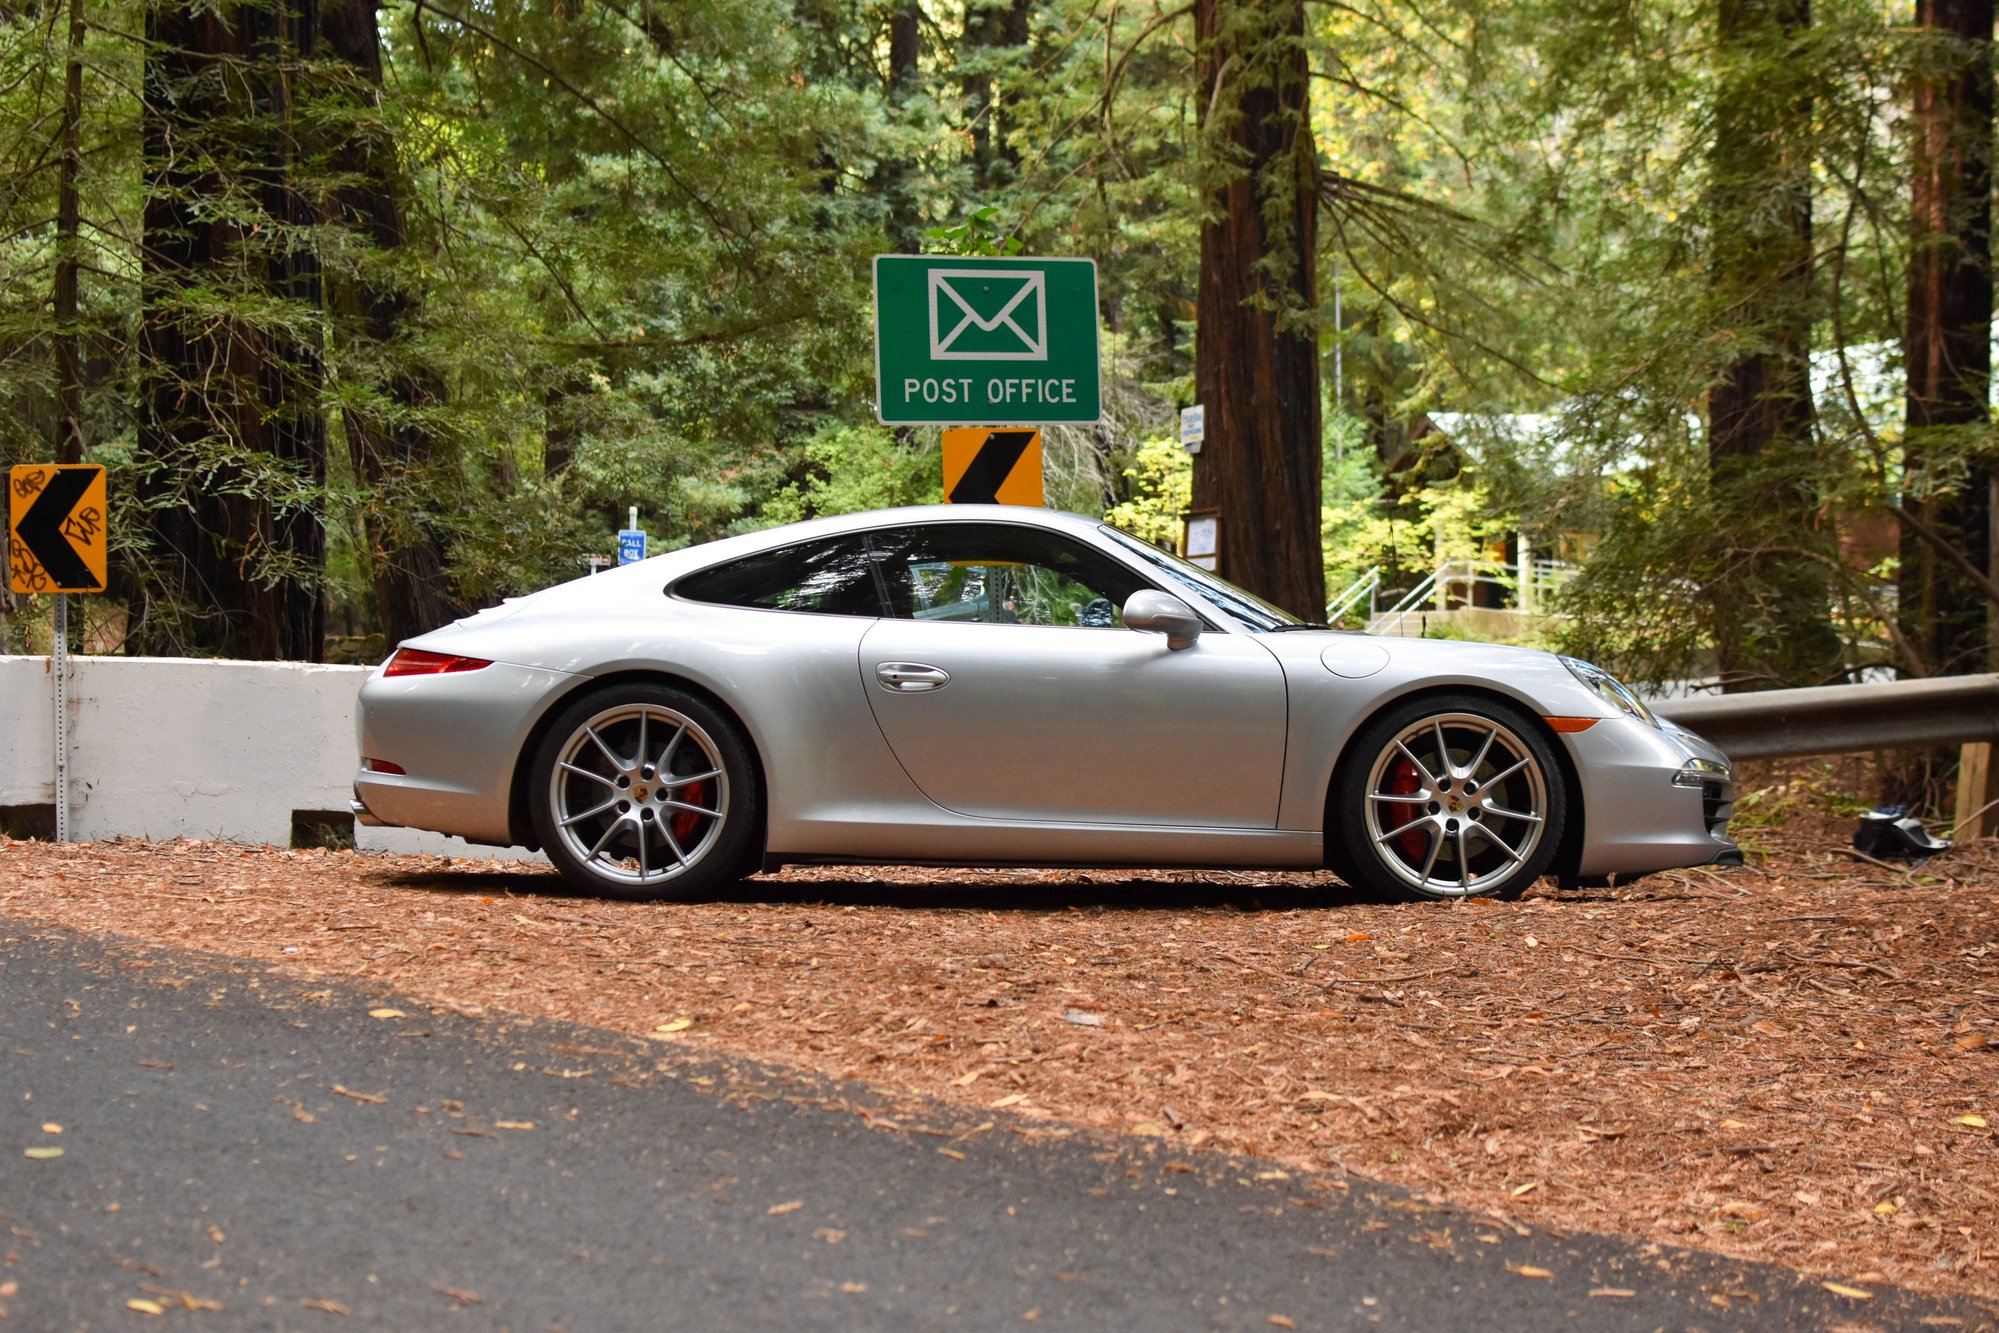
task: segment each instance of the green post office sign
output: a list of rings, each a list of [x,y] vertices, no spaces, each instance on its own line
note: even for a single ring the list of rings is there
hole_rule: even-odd
[[[1102,415],[1095,264],[1089,259],[1032,257],[985,258],[885,255],[874,258],[878,416],[885,424],[1026,425],[1096,422]]]

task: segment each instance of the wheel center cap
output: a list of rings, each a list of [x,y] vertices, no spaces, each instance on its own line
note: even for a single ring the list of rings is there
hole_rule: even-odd
[[[1464,803],[1458,796],[1450,796],[1447,801],[1448,808],[1454,814],[1462,811],[1464,807]]]
[[[648,789],[642,784],[635,784],[633,791],[635,800],[644,801],[648,798]]]

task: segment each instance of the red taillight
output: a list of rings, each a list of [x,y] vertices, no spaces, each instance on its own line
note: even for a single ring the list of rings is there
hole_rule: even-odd
[[[478,670],[492,664],[487,660],[399,647],[385,665],[384,673],[386,677],[417,675],[443,674]]]
[[[364,770],[379,773],[395,775],[406,775],[406,770],[400,765],[390,761],[363,757],[362,764]]]

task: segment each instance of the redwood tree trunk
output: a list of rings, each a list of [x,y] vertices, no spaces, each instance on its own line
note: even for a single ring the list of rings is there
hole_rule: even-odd
[[[143,151],[148,192],[144,215],[140,342],[144,383],[139,438],[139,498],[149,514],[149,549],[131,646],[142,652],[317,660],[323,650],[324,535],[316,505],[325,480],[325,431],[319,403],[321,367],[318,346],[287,331],[287,321],[203,307],[219,291],[225,304],[318,306],[318,269],[306,249],[255,235],[203,202],[221,196],[233,176],[239,194],[256,198],[271,231],[304,226],[312,215],[291,185],[295,54],[317,42],[316,0],[288,0],[284,7],[246,5],[223,9],[164,4],[147,10]]]
[[[1993,475],[1988,455],[1951,436],[1987,421],[1992,307],[1991,212],[1994,91],[1992,64],[1994,0],[1918,0],[1915,24],[1926,40],[1912,91],[1910,127],[1912,141],[1911,258],[1905,341],[1908,470],[1917,476],[1941,454],[1969,455],[1963,482],[1943,495],[1905,495],[1903,506],[1959,549],[1980,569],[1992,569],[1991,523]],[[1990,605],[1980,589],[1934,547],[1905,529],[1899,585],[1903,630],[1935,675],[1991,670]]]
[[[1198,94],[1213,167],[1207,189],[1197,304],[1196,397],[1206,408],[1205,442],[1194,469],[1193,506],[1220,513],[1220,573],[1307,620],[1323,619],[1325,596],[1320,534],[1322,471],[1320,388],[1315,326],[1317,169],[1309,118],[1303,0],[1195,0]]]
[[[1710,467],[1717,531],[1732,548],[1715,587],[1715,633],[1723,688],[1733,690],[1828,683],[1843,671],[1842,645],[1830,625],[1828,585],[1824,567],[1800,555],[1765,550],[1815,526],[1818,507],[1809,367],[1810,333],[1816,312],[1813,270],[1810,64],[1795,47],[1810,27],[1809,0],[1720,0],[1717,92],[1712,157],[1710,277],[1739,353],[1723,367],[1708,396]]]
[[[341,415],[356,475],[376,496],[364,519],[379,620],[389,644],[422,634],[466,612],[452,593],[446,574],[443,537],[424,508],[422,499],[436,489],[420,475],[434,463],[435,441],[421,416],[445,397],[442,381],[433,370],[413,361],[406,340],[416,303],[391,277],[374,281],[347,279],[329,285],[332,306],[357,325],[358,334],[388,350],[393,369],[378,390],[390,411],[376,409],[366,400],[349,394]],[[407,247],[401,176],[394,148],[377,123],[364,123],[348,136],[335,153],[335,165],[347,182],[333,197],[335,219],[362,232],[378,250],[394,254]],[[322,33],[328,52],[348,66],[367,105],[379,105],[382,74],[379,31],[374,0],[326,0],[322,13]]]

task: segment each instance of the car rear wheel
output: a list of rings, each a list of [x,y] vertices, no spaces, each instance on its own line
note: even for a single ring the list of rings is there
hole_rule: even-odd
[[[1532,718],[1516,708],[1477,695],[1446,695],[1414,700],[1379,717],[1357,734],[1335,785],[1330,832],[1335,865],[1350,881],[1376,892],[1421,898],[1516,897],[1547,870],[1561,844],[1567,804],[1566,783],[1551,747]]]
[[[531,815],[542,847],[567,880],[584,891],[635,900],[697,895],[741,876],[761,824],[761,796],[747,741],[734,721],[703,699],[669,686],[630,684],[595,692],[568,706],[555,720],[537,751],[532,777]]]

